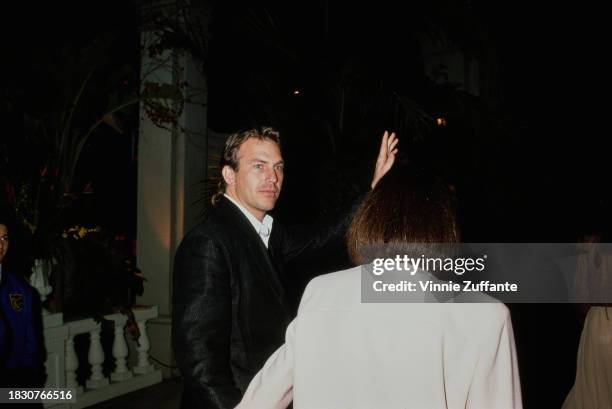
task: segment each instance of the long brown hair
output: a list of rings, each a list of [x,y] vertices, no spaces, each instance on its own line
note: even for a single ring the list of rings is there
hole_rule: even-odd
[[[356,212],[347,233],[347,244],[350,257],[357,264],[370,262],[375,257],[388,256],[388,254],[371,254],[381,249],[412,244],[456,243],[458,239],[453,197],[448,187],[438,178],[423,170],[412,167],[402,166],[391,170],[366,197]]]

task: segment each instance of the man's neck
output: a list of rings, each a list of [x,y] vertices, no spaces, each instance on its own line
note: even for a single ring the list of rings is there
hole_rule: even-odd
[[[266,214],[267,213],[253,208],[247,205],[236,196],[236,195],[229,191],[228,191],[224,193],[229,197],[235,202],[241,206],[261,223],[263,220]]]

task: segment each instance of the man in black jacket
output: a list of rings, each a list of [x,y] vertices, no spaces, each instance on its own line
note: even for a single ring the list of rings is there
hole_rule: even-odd
[[[284,287],[285,263],[298,256],[305,256],[343,235],[347,224],[345,220],[311,235],[289,231],[270,217],[267,212],[273,209],[282,187],[284,162],[281,155],[279,134],[273,128],[260,128],[229,135],[221,160],[222,181],[220,188],[202,222],[185,237],[176,254],[173,278],[173,348],[186,384],[181,408],[233,408],[240,400],[250,381],[273,351],[283,343],[285,329],[293,317]],[[397,152],[395,135],[385,132],[375,169],[372,188],[392,166]]]

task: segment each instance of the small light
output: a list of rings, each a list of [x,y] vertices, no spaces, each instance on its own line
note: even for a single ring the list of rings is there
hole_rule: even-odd
[[[293,95],[296,96],[300,95],[300,91],[297,89],[296,88],[293,92]]]
[[[436,125],[441,127],[445,127],[447,124],[446,118],[442,116],[435,118],[436,124]]]

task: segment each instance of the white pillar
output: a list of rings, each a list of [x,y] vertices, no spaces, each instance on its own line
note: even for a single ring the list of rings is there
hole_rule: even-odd
[[[147,80],[165,84],[188,84],[183,90],[185,101],[183,112],[176,126],[169,129],[162,129],[155,126],[141,109],[138,161],[137,248],[138,265],[146,278],[143,296],[138,303],[159,306],[159,317],[150,322],[151,354],[169,367],[175,365],[171,345],[171,274],[174,253],[183,236],[196,222],[204,204],[194,205],[194,201],[199,196],[206,176],[207,154],[206,82],[201,69],[192,57],[183,52],[167,50],[157,57],[146,54],[141,57],[142,73],[147,73]],[[145,31],[142,35],[143,43],[147,43],[154,34]],[[164,378],[173,375],[169,369],[163,367]],[[166,62],[160,64],[160,58]]]
[[[109,384],[109,380],[103,376],[102,365],[104,361],[104,352],[101,344],[100,337],[101,328],[100,324],[97,324],[96,328],[90,331],[90,344],[88,356],[88,361],[92,367],[92,372],[90,377],[86,383],[87,388],[96,389],[103,387]]]
[[[140,334],[138,341],[137,352],[138,350],[138,360],[137,364],[134,368],[134,373],[141,375],[148,373],[153,372],[155,368],[150,363],[148,357],[148,352],[150,348],[150,344],[147,332],[146,324],[146,320],[137,320],[137,323]]]
[[[82,393],[83,389],[77,382],[76,369],[77,371],[79,365],[78,358],[75,351],[74,344],[74,335],[69,335],[66,341],[65,346],[65,361],[66,383],[66,387],[69,388],[76,389],[76,393]]]
[[[132,377],[132,372],[127,367],[126,358],[128,355],[128,349],[125,337],[124,327],[128,317],[124,315],[119,315],[113,318],[114,326],[114,339],[112,351],[115,362],[115,368],[111,376],[111,380],[116,382],[119,381],[123,381]]]

